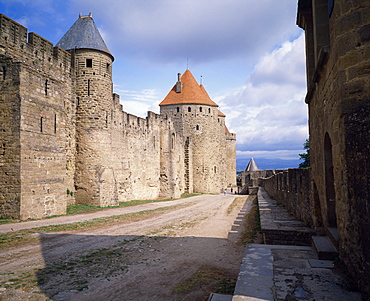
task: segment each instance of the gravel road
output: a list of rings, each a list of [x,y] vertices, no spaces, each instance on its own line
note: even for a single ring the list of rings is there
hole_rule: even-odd
[[[251,206],[251,201],[246,197],[228,195],[202,195],[184,199],[104,210],[98,212],[61,217],[45,220],[10,224],[0,226],[0,233],[49,225],[77,222],[109,216],[136,213],[132,217],[107,224],[80,230],[31,234],[39,237],[30,242],[0,249],[0,300],[169,300],[206,300],[210,292],[214,291],[220,281],[224,283],[237,277],[244,249],[238,242],[239,235],[243,228],[242,223]]]

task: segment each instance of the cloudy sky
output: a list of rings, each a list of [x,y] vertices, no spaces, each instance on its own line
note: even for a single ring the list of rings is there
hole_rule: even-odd
[[[77,19],[79,13],[86,15],[92,12],[94,20],[115,59],[113,66],[114,91],[119,94],[125,111],[143,117],[148,110],[159,112],[158,104],[167,94],[177,80],[177,73],[183,73],[188,67],[198,81],[202,82],[208,93],[226,115],[229,130],[237,134],[237,168],[244,169],[252,156],[261,169],[297,167],[299,163],[299,153],[303,153],[303,144],[308,136],[307,109],[304,99],[306,91],[305,74],[304,39],[303,32],[296,25],[297,0],[116,0],[0,0],[0,13],[4,14],[55,44]]]

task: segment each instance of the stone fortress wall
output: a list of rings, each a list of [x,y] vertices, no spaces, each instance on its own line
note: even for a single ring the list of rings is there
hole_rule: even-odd
[[[74,136],[74,105],[71,100],[73,93],[72,81],[70,75],[70,54],[59,48],[54,48],[51,43],[34,33],[27,34],[27,29],[1,14],[0,21],[0,67],[2,74],[0,80],[1,89],[0,112],[1,125],[0,134],[2,149],[0,157],[1,171],[0,175],[1,189],[0,195],[2,211],[5,216],[15,217],[19,216],[30,217],[44,216],[64,213],[67,200],[66,187],[73,187],[73,170],[66,171],[67,162],[73,162],[74,158],[73,146]]]
[[[369,74],[370,58],[370,2],[366,0],[349,1],[345,0],[328,1],[322,0],[298,0],[297,24],[305,31],[307,76],[307,94],[305,99],[309,109],[310,154],[311,169],[289,170],[266,179],[262,182],[269,194],[286,205],[289,210],[321,234],[326,234],[338,249],[340,261],[347,267],[349,276],[362,292],[365,300],[370,299],[370,178],[369,144],[370,140],[370,78]]]
[[[120,202],[136,199],[179,198],[183,192],[217,192],[226,181],[223,177],[208,177],[199,186],[194,179],[199,162],[193,162],[200,145],[211,154],[218,153],[217,160],[224,161],[226,147],[221,152],[217,149],[220,145],[212,141],[227,140],[219,132],[212,134],[210,140],[195,143],[196,139],[188,140],[189,133],[185,133],[171,116],[149,112],[145,119],[124,112],[118,95],[113,93],[112,76],[113,57],[108,53],[86,49],[78,49],[68,52],[33,33],[27,34],[27,29],[4,15],[0,15],[0,83],[1,87],[0,108],[1,127],[0,132],[0,215],[4,217],[27,219],[63,214],[67,205],[78,203],[105,206],[116,205]],[[234,153],[228,160],[231,166],[235,166],[235,140],[229,139],[228,145],[229,153]],[[226,163],[216,171],[226,176]],[[207,128],[207,124],[200,120],[200,128]],[[212,115],[217,116],[216,107]],[[231,178],[232,167],[228,167]],[[214,129],[220,128],[215,122]],[[234,139],[236,134],[228,134]]]

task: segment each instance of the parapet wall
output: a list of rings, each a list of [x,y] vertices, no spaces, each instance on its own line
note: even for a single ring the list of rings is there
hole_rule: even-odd
[[[286,171],[280,172],[274,175],[264,179],[262,179],[262,184],[267,192],[272,197],[278,202],[282,203],[287,209],[289,212],[302,221],[308,226],[313,227],[313,208],[311,204],[310,175],[310,169],[289,169]]]
[[[59,73],[58,79],[63,80],[66,71],[69,73],[71,65],[71,56],[69,53],[58,47],[54,47],[52,43],[38,35],[34,33],[27,33],[27,28],[10,19],[4,15],[0,14],[0,54],[5,55],[37,69],[48,73],[51,68],[54,73]]]

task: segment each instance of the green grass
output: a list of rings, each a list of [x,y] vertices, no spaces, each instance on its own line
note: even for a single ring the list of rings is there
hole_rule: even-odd
[[[217,268],[208,266],[201,266],[194,274],[187,279],[178,284],[173,290],[174,293],[188,293],[198,288],[206,288],[206,296],[209,296],[210,292],[214,292],[222,294],[233,294],[236,285],[237,277],[232,276]]]
[[[168,199],[148,200],[135,200],[124,202],[119,202],[119,205],[115,206],[102,207],[98,206],[89,205],[83,204],[79,204],[71,205],[67,207],[67,215],[69,215],[81,213],[85,213],[104,209],[111,208],[115,208],[132,206],[149,203],[160,202],[173,200],[170,198]]]
[[[2,217],[0,217],[0,224],[11,223],[17,222],[20,220],[6,218]]]
[[[245,229],[241,235],[240,244],[245,245],[248,243],[254,243],[256,239],[258,234],[261,230],[260,219],[259,211],[258,202],[257,196],[256,195],[252,202],[252,206],[250,212],[247,214],[246,219],[244,225]]]
[[[186,198],[196,196],[204,194],[202,193],[193,193],[189,194],[187,193],[183,193],[181,196],[181,198]]]
[[[124,222],[124,221],[132,219],[139,219],[150,215],[159,213],[165,211],[172,210],[181,207],[189,206],[189,204],[183,204],[179,205],[175,205],[151,210],[145,210],[138,212],[125,214],[121,215],[98,218],[82,222],[68,223],[70,224],[53,225],[40,227],[11,232],[0,235],[0,247],[4,247],[18,243],[23,243],[38,239],[39,238],[31,234],[40,233],[57,232],[78,230],[102,226],[104,225]]]
[[[132,206],[149,203],[168,201],[172,200],[174,199],[170,198],[168,199],[146,200],[135,200],[124,202],[119,202],[119,205],[115,206],[111,206],[105,207],[97,206],[82,204],[76,204],[67,206],[66,213],[65,215],[70,215],[82,213],[86,213],[105,209],[110,208],[116,208]],[[0,224],[8,223],[12,223],[25,221],[36,220],[34,219],[20,220],[16,219],[12,219],[8,218],[0,217]],[[60,216],[64,216],[62,215],[54,215],[52,216],[44,217],[44,219],[48,219]]]

